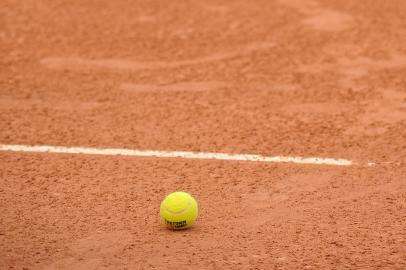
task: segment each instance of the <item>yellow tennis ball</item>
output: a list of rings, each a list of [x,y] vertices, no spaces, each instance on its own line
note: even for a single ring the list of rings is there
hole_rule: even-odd
[[[189,193],[183,192],[174,192],[165,197],[160,206],[160,215],[168,227],[175,230],[184,229],[190,227],[195,221],[197,217],[198,213],[198,206],[196,201]]]

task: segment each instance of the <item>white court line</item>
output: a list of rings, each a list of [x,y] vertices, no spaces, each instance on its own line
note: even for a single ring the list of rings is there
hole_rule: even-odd
[[[115,156],[118,155],[127,156],[146,157],[169,158],[200,159],[236,161],[269,162],[267,163],[290,163],[303,164],[324,165],[349,166],[353,164],[352,160],[330,158],[308,157],[275,156],[266,156],[250,154],[235,154],[219,153],[197,152],[175,151],[136,150],[126,149],[105,149],[81,147],[48,146],[11,145],[4,144],[6,145],[0,145],[0,151],[33,152],[63,153],[70,154],[78,154],[101,155]]]

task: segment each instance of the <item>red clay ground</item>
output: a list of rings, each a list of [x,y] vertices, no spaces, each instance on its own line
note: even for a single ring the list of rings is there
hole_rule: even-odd
[[[0,269],[255,269],[344,269],[405,269],[406,261],[406,1],[297,0],[227,1],[118,1],[2,0],[0,4],[0,144],[56,145],[93,147],[243,153],[270,155],[335,157],[351,159],[361,164],[349,167],[267,164],[241,162],[0,152]],[[195,228],[181,232],[168,231],[159,223],[158,212],[161,199],[174,190],[190,191],[199,202],[201,213]],[[364,166],[368,162],[376,162],[375,167]]]

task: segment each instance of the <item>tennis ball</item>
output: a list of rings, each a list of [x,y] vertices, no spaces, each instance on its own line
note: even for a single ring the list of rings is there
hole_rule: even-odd
[[[190,227],[195,221],[197,217],[198,213],[198,206],[196,201],[189,193],[183,192],[174,192],[165,197],[165,199],[161,202],[160,209],[160,215],[168,228],[176,230],[183,229]]]

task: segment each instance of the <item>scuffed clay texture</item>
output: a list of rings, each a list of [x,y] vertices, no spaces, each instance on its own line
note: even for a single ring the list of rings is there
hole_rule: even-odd
[[[0,144],[52,145],[155,150],[193,151],[292,156],[346,158],[361,164],[376,162],[375,166],[342,167],[241,162],[98,156],[62,154],[0,152],[0,269],[347,269],[406,269],[406,251],[406,1],[346,0],[171,1],[97,0],[0,0]],[[190,191],[199,201],[199,221],[189,230],[175,232],[167,230],[160,222],[159,205],[165,195],[176,190]]]

